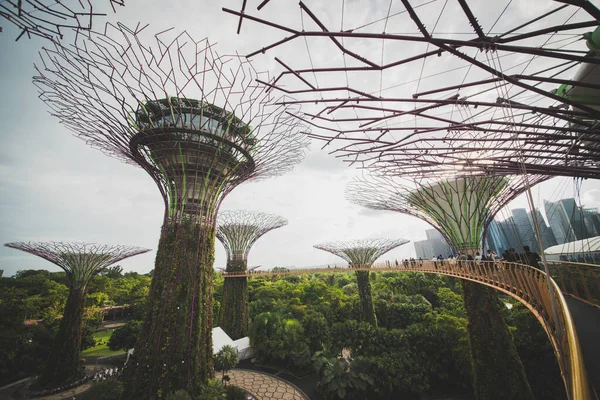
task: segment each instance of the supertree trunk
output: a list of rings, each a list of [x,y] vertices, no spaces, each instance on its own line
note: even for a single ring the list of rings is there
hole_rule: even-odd
[[[462,280],[463,293],[468,319],[468,329],[473,366],[475,399],[480,400],[504,399],[511,400],[530,400],[534,399],[533,395],[525,374],[523,367],[507,325],[502,316],[500,302],[494,290],[478,283]]]
[[[48,359],[39,381],[40,387],[56,387],[79,379],[83,374],[81,368],[80,355],[81,335],[83,320],[85,293],[85,287],[78,285],[71,286],[63,315],[59,325],[59,330],[50,352]]]
[[[377,325],[377,320],[371,292],[371,287],[369,277],[369,271],[355,271],[357,279],[357,283],[359,296],[360,312],[360,317],[362,321],[367,322],[376,327]]]
[[[224,279],[223,294],[219,326],[234,340],[247,336],[248,326],[248,307],[247,276],[235,277]],[[227,263],[227,272],[245,272],[247,269],[247,262],[243,260],[236,261],[232,260]]]
[[[162,231],[156,258],[154,276],[152,281],[143,328],[135,347],[135,355],[132,363],[123,398],[128,399],[151,399],[160,398],[175,390],[184,389],[192,393],[197,393],[199,384],[205,382],[213,376],[212,341],[212,302],[215,229],[187,221],[166,223]]]

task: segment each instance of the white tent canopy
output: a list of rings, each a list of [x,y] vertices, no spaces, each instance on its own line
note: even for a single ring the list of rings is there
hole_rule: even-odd
[[[547,255],[554,255],[580,253],[585,253],[600,252],[600,236],[590,238],[571,242],[570,242],[559,245],[553,246],[545,249],[544,253]]]
[[[224,346],[228,345],[235,348],[233,340],[219,327],[212,328],[213,350],[213,354],[217,354]]]
[[[253,350],[250,345],[249,337],[243,337],[233,342],[238,351],[238,356],[239,360],[243,360],[251,358],[254,353]]]
[[[249,339],[248,337],[244,337],[234,341],[219,327],[217,327],[212,329],[213,345],[213,354],[216,355],[224,346],[228,345],[238,350],[238,360],[244,360],[250,358],[253,354]]]

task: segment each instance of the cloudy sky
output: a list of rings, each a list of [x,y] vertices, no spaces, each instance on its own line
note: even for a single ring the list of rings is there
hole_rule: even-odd
[[[0,242],[57,240],[136,245],[156,249],[163,213],[162,199],[154,183],[144,171],[111,158],[88,146],[50,116],[46,107],[37,97],[37,89],[32,85],[33,63],[39,61],[38,50],[45,43],[39,39],[13,41],[18,34],[13,27],[2,23],[4,30],[0,35],[0,86],[2,93],[0,100]],[[257,242],[250,254],[249,264],[267,266],[311,266],[340,262],[339,258],[311,247],[319,242],[369,237],[407,238],[412,241],[424,239],[428,225],[415,218],[393,213],[367,210],[350,204],[344,199],[344,187],[358,172],[328,154],[329,148],[320,151],[321,143],[314,143],[305,160],[290,173],[267,181],[238,186],[224,201],[222,209],[246,209],[278,214],[289,219],[289,225],[269,233]],[[144,0],[127,0],[127,5],[105,19],[127,24],[149,23],[155,33],[174,26],[199,39],[208,36],[222,54],[247,53],[282,37],[281,33],[245,22],[240,36],[235,34],[237,19],[221,11],[222,6],[239,10],[242,0],[212,1],[172,1]],[[567,178],[557,178],[533,188],[534,202],[579,196],[587,207],[600,207],[600,183],[586,180],[580,188]],[[400,1],[346,0],[345,24],[375,21],[401,7]],[[24,253],[0,247],[0,267],[7,277],[22,269],[57,269],[45,261]],[[298,25],[298,7],[296,1],[273,0],[262,14]],[[309,5],[330,25],[340,27],[341,1],[308,1]],[[154,251],[122,262],[123,269],[143,273],[153,269]],[[305,44],[299,43],[279,51],[300,63],[308,59]],[[257,70],[278,71],[273,52],[253,58]],[[414,256],[414,246],[410,243],[387,254],[390,259]],[[379,87],[392,87],[406,72],[394,72],[374,79],[386,81]],[[318,42],[312,55],[315,63],[327,61],[327,50],[319,48]],[[216,267],[225,266],[225,252],[218,243]],[[525,198],[518,198],[509,207],[526,207]],[[253,13],[260,1],[248,0],[249,8]],[[503,5],[495,5],[493,13]]]

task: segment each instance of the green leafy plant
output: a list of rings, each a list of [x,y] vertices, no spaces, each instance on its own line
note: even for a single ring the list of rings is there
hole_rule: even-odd
[[[238,353],[236,349],[229,345],[225,345],[215,356],[214,365],[216,370],[220,370],[222,373],[222,381],[223,381],[227,372],[235,367],[238,363]]]

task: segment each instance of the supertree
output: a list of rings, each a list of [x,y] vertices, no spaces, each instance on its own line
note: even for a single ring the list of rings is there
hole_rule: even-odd
[[[225,272],[246,272],[248,268],[247,261],[249,252],[256,241],[269,231],[287,225],[287,220],[279,216],[260,212],[242,211],[227,211],[219,212],[217,219],[217,228],[216,235],[223,245],[227,256],[227,264]],[[233,340],[246,336],[248,328],[248,311],[247,276],[226,278],[224,282],[222,302],[220,312],[219,325]]]
[[[414,4],[409,0],[403,0],[367,20],[355,18],[350,2],[343,2],[339,15],[341,26],[328,26],[334,18],[328,13],[326,22],[304,2],[300,3],[301,26],[289,26],[281,13],[271,13],[269,18],[256,17],[250,13],[225,10],[243,21],[257,23],[283,32],[288,36],[270,42],[247,56],[276,51],[279,46],[286,46],[285,53],[276,59],[283,70],[273,81],[263,82],[268,88],[297,96],[290,104],[315,104],[311,110],[296,114],[298,118],[319,128],[312,136],[324,142],[339,158],[391,179],[407,178],[415,181],[399,188],[412,203],[404,202],[399,210],[418,216],[432,223],[450,239],[456,233],[472,233],[462,244],[469,251],[495,213],[503,197],[514,198],[516,193],[528,193],[533,184],[555,176],[599,178],[598,122],[600,115],[595,99],[600,88],[597,51],[600,43],[599,10],[589,2],[538,2],[532,12],[523,12],[524,2],[516,1],[491,7],[489,3],[458,1],[458,5],[441,7],[433,3]],[[478,369],[495,367],[474,351],[476,370],[475,392],[497,398],[507,391],[530,393],[521,373],[513,374],[515,381],[499,386],[494,383],[505,369],[498,369],[496,375]],[[465,283],[465,298],[477,298],[466,305],[471,308],[469,320],[472,325],[485,320],[485,314],[478,305],[497,303],[489,290]],[[498,177],[507,177],[507,187],[491,197],[459,192],[461,179],[465,189],[485,181],[493,188],[502,182]],[[573,398],[585,391],[566,367],[570,362],[558,352],[568,394]],[[474,227],[467,213],[481,207],[477,205],[462,209],[457,205],[477,200],[495,203]],[[514,348],[505,329],[502,334],[506,341],[489,360],[513,354],[503,349]],[[472,346],[483,346],[491,335],[470,330]],[[293,58],[292,42],[299,40],[309,57]],[[414,33],[393,33],[399,26],[416,28]],[[511,371],[523,370],[518,359],[512,357],[512,363]],[[456,192],[449,199],[439,196],[449,190]],[[494,319],[501,318],[498,310],[494,312]],[[442,206],[451,199],[454,206]],[[548,279],[548,291],[553,291]]]
[[[48,39],[62,38],[65,31],[73,29],[80,31],[88,31],[92,29],[93,18],[107,14],[95,12],[92,0],[77,1],[71,0],[54,0],[50,1],[38,0],[7,0],[0,2],[0,17],[15,26],[22,31],[16,39],[18,41],[25,33],[29,38],[33,35]],[[125,6],[125,0],[104,0],[104,4],[109,2],[114,13],[116,6]]]
[[[52,346],[42,373],[39,379],[40,387],[56,387],[79,379],[82,374],[80,359],[80,352],[85,298],[87,286],[94,277],[111,265],[126,258],[145,253],[151,250],[137,247],[103,245],[73,242],[16,242],[4,244],[7,247],[17,249],[36,255],[60,267],[66,274],[69,293],[57,335]]]
[[[368,270],[377,259],[387,252],[393,249],[409,242],[409,240],[399,239],[372,238],[368,239],[356,240],[333,242],[314,245],[315,248],[323,250],[339,256],[349,263],[349,267],[361,269],[355,271],[358,288],[360,308],[360,316],[362,320],[371,324],[377,327],[377,321],[372,296]]]
[[[165,204],[164,219],[156,257],[155,268],[142,330],[135,348],[135,360],[127,374],[124,397],[128,399],[150,399],[182,388],[194,392],[213,375],[212,346],[212,305],[215,226],[217,212],[224,197],[241,183],[281,174],[289,170],[303,158],[307,140],[298,121],[286,113],[288,107],[280,105],[254,81],[258,74],[250,62],[238,56],[219,56],[207,39],[196,41],[186,32],[165,31],[154,35],[154,46],[148,39],[146,25],[130,29],[122,25],[107,24],[105,31],[77,37],[73,45],[56,44],[42,51],[42,66],[33,81],[41,90],[40,96],[63,123],[89,144],[116,158],[143,168],[156,183]]]
[[[387,210],[413,215],[426,221],[439,230],[454,248],[472,259],[476,252],[482,250],[483,232],[496,213],[524,190],[523,176],[477,176],[445,179],[426,183],[418,183],[391,178],[366,175],[353,181],[346,187],[346,196],[350,202],[372,209]],[[524,370],[508,328],[502,316],[501,307],[494,290],[473,282],[462,280],[467,316],[475,382],[474,387],[477,398],[488,398],[492,395],[499,395],[503,398],[533,398]],[[542,180],[547,178],[541,176],[534,179]],[[487,362],[493,356],[494,363]]]

